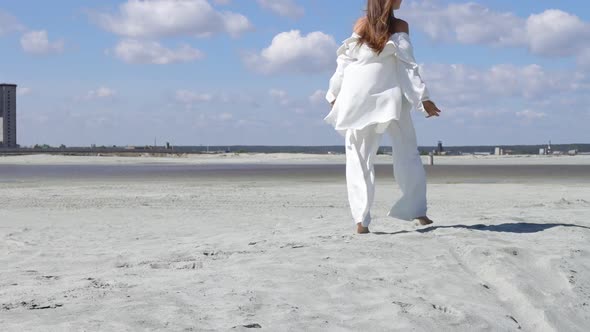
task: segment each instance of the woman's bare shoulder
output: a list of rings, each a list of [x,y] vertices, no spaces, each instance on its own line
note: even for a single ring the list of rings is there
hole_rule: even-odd
[[[404,32],[408,34],[409,34],[409,24],[405,21],[401,19],[396,18],[394,22],[394,33],[397,33]]]

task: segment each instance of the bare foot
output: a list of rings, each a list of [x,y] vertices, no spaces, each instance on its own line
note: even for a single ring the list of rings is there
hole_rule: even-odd
[[[369,228],[367,227],[362,226],[362,223],[357,223],[357,233],[360,234],[365,234],[370,233]]]
[[[433,223],[433,221],[429,218],[426,216],[421,217],[415,218],[415,220],[418,224],[422,226],[427,225],[429,225]]]

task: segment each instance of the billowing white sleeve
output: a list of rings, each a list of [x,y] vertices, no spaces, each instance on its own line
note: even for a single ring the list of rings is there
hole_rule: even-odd
[[[394,42],[397,47],[396,55],[400,61],[398,61],[399,67],[401,85],[404,95],[417,110],[423,113],[428,114],[424,108],[422,102],[430,99],[429,92],[423,80],[420,75],[419,67],[414,57],[413,47],[409,38],[409,35],[405,33],[396,33]]]
[[[335,72],[331,78],[329,84],[329,88],[326,94],[326,99],[329,103],[333,103],[336,100],[341,88],[344,76],[344,72],[347,66],[352,63],[356,61],[356,59],[350,56],[348,51],[350,47],[351,42],[356,39],[354,33],[352,37],[344,41],[337,51],[337,67]]]

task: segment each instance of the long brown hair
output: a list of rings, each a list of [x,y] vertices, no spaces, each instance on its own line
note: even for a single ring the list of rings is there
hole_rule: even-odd
[[[394,32],[394,28],[395,18],[392,14],[396,0],[368,0],[366,12],[366,16],[360,19],[355,26],[355,30],[360,36],[359,45],[366,44],[377,53],[381,53],[389,39]]]

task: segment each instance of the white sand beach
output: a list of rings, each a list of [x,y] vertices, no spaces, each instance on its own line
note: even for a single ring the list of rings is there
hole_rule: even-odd
[[[372,235],[353,234],[343,176],[331,179],[296,177],[192,177],[129,179],[3,179],[0,188],[0,331],[251,331],[509,331],[587,331],[590,322],[590,185],[588,181],[558,183],[509,181],[505,183],[430,183],[429,188],[429,210],[436,223],[431,227],[420,227],[384,216],[400,193],[391,179],[378,176]],[[256,162],[261,163],[343,163],[343,156],[284,155],[196,156],[181,158],[64,157],[43,155],[0,157],[0,165],[92,165],[150,163]],[[439,157],[440,163],[535,164],[590,165],[589,156],[551,157]],[[379,156],[379,163],[389,163],[391,156]]]

